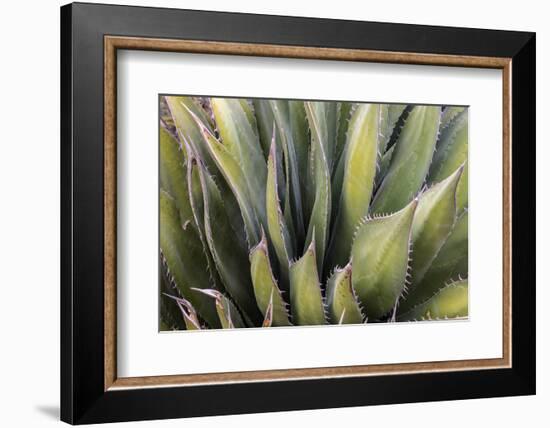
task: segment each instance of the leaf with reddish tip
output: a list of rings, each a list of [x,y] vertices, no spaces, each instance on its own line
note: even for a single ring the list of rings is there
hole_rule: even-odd
[[[406,277],[409,259],[410,237],[413,219],[417,204],[416,198],[404,208],[396,213],[388,216],[382,217],[367,218],[359,227],[356,233],[352,248],[352,256],[353,270],[352,281],[353,287],[369,319],[376,320],[392,311],[405,288]]]
[[[269,259],[267,243],[265,235],[262,235],[262,239],[258,245],[250,251],[250,270],[257,304],[264,317],[267,316],[267,308],[270,303],[272,312],[271,318],[274,326],[286,326],[290,325],[287,305],[282,296],[281,292],[273,275]]]
[[[202,328],[196,311],[188,300],[175,296],[164,293],[165,296],[173,300],[177,305],[179,309],[184,320],[185,325],[187,330],[201,330]]]
[[[300,259],[290,266],[290,300],[292,311],[293,322],[298,325],[319,325],[326,324],[323,299],[319,282],[315,252],[315,242],[313,241]]]
[[[342,269],[336,269],[328,281],[326,293],[329,316],[331,323],[336,324],[359,324],[363,322],[363,318],[360,307],[352,287],[352,268],[350,263]]]
[[[223,202],[222,196],[213,179],[208,173],[199,159],[190,165],[191,177],[198,181],[201,190],[203,211],[199,211],[200,203],[192,204],[195,211],[197,222],[203,222],[206,239],[208,246],[217,270],[225,289],[245,315],[254,320],[260,320],[260,315],[256,307],[251,280],[248,273],[250,268],[247,251],[235,243],[239,242],[230,224]]]
[[[207,263],[203,251],[203,247],[195,229],[191,227],[184,227],[181,223],[179,215],[174,199],[162,189],[160,195],[160,244],[162,256],[166,264],[168,271],[181,295],[190,301],[203,318],[212,326],[218,325],[214,306],[210,300],[190,291],[191,287],[210,288],[211,284],[207,268]]]
[[[223,329],[240,328],[246,327],[244,322],[236,307],[231,300],[218,291],[213,289],[192,289],[198,292],[210,297],[215,300],[216,311]]]

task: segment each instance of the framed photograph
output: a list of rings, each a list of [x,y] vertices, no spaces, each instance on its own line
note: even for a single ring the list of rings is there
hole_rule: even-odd
[[[535,394],[535,33],[75,3],[61,7],[61,230],[61,419],[75,424]]]

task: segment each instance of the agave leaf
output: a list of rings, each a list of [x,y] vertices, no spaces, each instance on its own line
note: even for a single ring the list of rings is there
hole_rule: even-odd
[[[352,256],[353,268],[352,283],[359,300],[365,309],[368,317],[372,319],[378,319],[391,311],[396,305],[397,301],[404,291],[409,259],[409,251],[412,222],[417,203],[416,198],[404,208],[395,214],[383,217],[367,218],[359,227],[355,236],[352,248]]]
[[[350,102],[342,102],[338,104],[338,113],[337,138],[335,150],[335,164],[338,165],[338,163],[342,153],[343,153],[346,142],[349,123],[353,108],[353,104]]]
[[[409,311],[398,317],[398,321],[425,320],[443,319],[454,318],[463,318],[468,317],[468,280],[462,280],[450,284],[444,287],[433,296],[424,302],[413,308]]]
[[[197,312],[193,307],[191,303],[185,299],[179,297],[164,293],[164,297],[171,299],[178,308],[182,316],[186,330],[199,330],[203,329],[200,323]]]
[[[257,120],[257,124],[262,151],[266,160],[268,157],[271,145],[275,118],[270,105],[269,100],[255,99],[253,101],[254,112]]]
[[[306,246],[309,246],[312,241],[316,243],[315,253],[317,258],[317,269],[321,273],[328,237],[328,231],[330,223],[331,196],[330,179],[330,171],[325,152],[325,146],[322,142],[324,131],[321,130],[321,125],[318,120],[319,113],[315,111],[315,103],[306,102],[305,107],[312,134],[312,168],[314,184],[315,188],[314,193],[314,202],[311,213],[306,240]]]
[[[304,231],[305,231],[305,224],[304,219],[309,218],[310,213],[306,211],[307,199],[306,195],[307,187],[307,176],[304,171],[307,171],[308,162],[309,138],[308,124],[303,101],[294,101],[290,100],[288,104],[290,122],[290,126],[292,131],[292,138],[296,157],[296,161],[300,186],[300,192],[302,199],[302,219]]]
[[[193,204],[194,211],[197,221],[203,221],[207,243],[218,273],[226,290],[246,316],[253,320],[259,320],[260,316],[256,307],[251,280],[248,273],[250,268],[247,252],[235,244],[238,240],[229,224],[229,220],[226,213],[221,195],[214,181],[205,168],[199,158],[190,164],[190,178],[197,179],[202,190],[203,204],[203,211],[202,216],[198,209],[199,204]]]
[[[226,98],[212,98],[211,103],[216,122],[223,144],[242,170],[242,174],[247,186],[250,202],[261,224],[266,226],[265,217],[265,187],[267,171],[265,160],[256,130],[252,127],[247,115],[247,111],[238,100]]]
[[[273,275],[269,259],[267,243],[265,235],[262,235],[262,239],[258,245],[251,250],[250,257],[250,270],[257,304],[265,319],[269,315],[272,325],[277,326],[287,326],[291,325],[286,303]],[[271,314],[268,313],[270,308]]]
[[[428,182],[439,182],[446,178],[451,174],[466,161],[468,153],[468,110],[464,109],[461,113],[460,112],[442,132],[434,155],[428,178]]]
[[[272,244],[275,250],[279,263],[282,283],[284,288],[288,291],[289,269],[289,260],[293,259],[295,253],[289,233],[286,221],[281,210],[277,185],[277,163],[275,145],[275,141],[273,141],[271,151],[268,160],[268,169],[266,191],[266,206],[268,229]]]
[[[194,142],[197,149],[208,166],[209,170],[212,174],[217,174],[217,167],[210,155],[201,135],[200,128],[193,117],[193,114],[211,133],[213,130],[208,118],[203,109],[198,106],[191,97],[179,96],[166,96],[165,99],[168,106],[178,133],[181,139],[185,138]],[[184,150],[183,141],[180,148]]]
[[[301,189],[299,165],[292,130],[288,103],[279,100],[270,102],[273,110],[278,132],[281,139],[285,162],[286,174],[286,183],[285,214],[290,224],[297,234],[296,239],[301,242],[304,238],[305,233],[304,226]],[[274,151],[271,149],[270,154]]]
[[[249,247],[255,245],[260,240],[260,224],[252,203],[244,173],[239,164],[234,157],[221,142],[219,142],[216,138],[200,120],[192,114],[193,117],[199,126],[206,145],[211,155],[232,191],[239,205],[245,228],[246,236]],[[263,196],[259,198],[263,200],[265,196],[265,191]]]
[[[327,305],[330,319],[333,324],[359,324],[363,322],[362,312],[354,292],[351,279],[352,275],[352,271],[351,262],[342,269],[336,269],[328,281],[326,293],[327,299]]]
[[[412,234],[413,253],[412,268],[412,290],[419,284],[452,230],[456,216],[456,208],[455,197],[457,185],[463,168],[459,167],[451,176],[431,188],[421,195],[413,223]]]
[[[290,300],[292,311],[293,322],[298,325],[320,325],[326,323],[323,299],[319,282],[318,270],[316,266],[315,245],[313,241],[300,259],[290,266]]]
[[[193,220],[193,216],[187,191],[186,180],[186,161],[183,148],[178,141],[174,139],[170,133],[161,126],[159,143],[160,145],[160,179],[161,187],[172,195],[179,212],[180,218],[184,223]]]
[[[386,151],[389,142],[392,136],[396,124],[406,107],[404,104],[380,104],[380,121],[379,128],[380,132],[379,145],[379,156],[383,156]]]
[[[220,322],[223,329],[241,328],[246,326],[237,308],[231,300],[218,291],[213,289],[193,289],[196,291],[214,299],[217,314]]]
[[[183,321],[180,310],[176,301],[167,297],[169,295],[173,293],[177,293],[177,289],[174,288],[170,281],[166,272],[162,272],[166,269],[161,269],[160,276],[160,289],[161,293],[159,305],[160,319],[163,324],[160,329],[161,331],[178,330],[185,329],[185,324]]]
[[[465,110],[465,107],[453,106],[447,106],[443,111],[441,119],[441,129],[445,129],[454,118]]]
[[[307,117],[312,135],[314,134],[318,142],[322,147],[329,171],[332,171],[335,153],[337,130],[337,103],[333,102],[308,102],[304,103]]]
[[[459,213],[463,212],[464,209],[468,207],[468,163],[466,160],[463,172],[460,179],[457,187],[456,196],[457,212]]]
[[[467,277],[468,273],[468,213],[466,210],[456,221],[452,231],[421,281],[418,285],[407,294],[407,298],[400,304],[399,311],[403,312],[424,301],[434,295],[440,288],[442,284],[461,277]]]
[[[345,152],[345,158],[344,177],[339,204],[339,208],[335,224],[331,246],[331,266],[344,265],[349,259],[352,239],[356,228],[360,220],[367,214],[372,194],[374,180],[376,172],[379,130],[379,121],[380,109],[378,104],[361,104],[354,112],[350,121]]]
[[[203,318],[213,328],[219,325],[214,306],[210,300],[191,291],[191,287],[206,288],[211,288],[210,278],[207,269],[207,262],[203,252],[203,248],[196,229],[182,225],[174,199],[162,189],[160,195],[160,243],[162,255],[169,273],[181,295],[191,302]]]
[[[375,179],[375,188],[379,188],[378,187],[387,173],[388,170],[391,163],[392,156],[396,145],[394,145],[390,148],[382,155],[378,170]]]
[[[394,212],[400,209],[413,199],[421,188],[425,180],[436,144],[439,127],[440,113],[440,107],[428,106],[415,106],[410,113],[399,135],[392,158],[391,164],[373,200],[371,212],[376,213],[383,213]]]
[[[273,304],[272,295],[266,309],[264,319],[262,323],[262,327],[272,327],[273,321]]]

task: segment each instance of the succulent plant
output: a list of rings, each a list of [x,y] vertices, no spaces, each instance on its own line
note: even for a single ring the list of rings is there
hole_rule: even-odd
[[[306,101],[160,96],[160,312],[161,330],[348,324],[460,318],[468,317],[468,188],[467,179],[468,111],[465,107]]]

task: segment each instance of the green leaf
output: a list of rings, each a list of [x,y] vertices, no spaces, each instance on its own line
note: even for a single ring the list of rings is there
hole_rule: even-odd
[[[184,321],[185,329],[188,330],[200,330],[204,328],[202,327],[196,311],[193,307],[191,303],[185,299],[167,294],[164,294],[163,298],[164,297],[170,300],[177,306]]]
[[[168,275],[164,271],[166,270],[164,265],[161,265],[160,280],[160,290],[161,292],[159,305],[160,319],[165,328],[161,325],[161,331],[180,330],[185,330],[185,324],[182,318],[180,310],[176,301],[170,298],[169,295],[172,294],[177,293],[177,289],[172,285]]]
[[[380,184],[384,178],[388,171],[390,166],[392,157],[395,147],[394,145],[386,151],[382,157],[379,165],[379,169],[376,175],[375,180],[375,188],[377,188]]]
[[[425,180],[436,144],[439,127],[440,113],[440,107],[428,106],[415,106],[410,113],[397,140],[390,167],[379,188],[372,203],[371,213],[390,213],[399,210],[415,197],[421,188]]]
[[[349,121],[352,113],[353,107],[353,103],[349,102],[342,102],[338,104],[338,113],[337,138],[335,150],[335,164],[338,165],[339,160],[344,150],[346,143]]]
[[[389,142],[393,134],[394,129],[399,119],[407,106],[403,104],[380,104],[380,123],[379,128],[380,128],[379,151],[378,149],[379,156],[383,156],[385,153]]]
[[[291,125],[288,102],[278,100],[270,102],[274,115],[279,135],[281,140],[285,163],[286,183],[285,213],[289,224],[296,233],[296,240],[303,241],[305,235],[303,214],[301,188],[299,176],[300,174],[298,160]],[[270,155],[275,150],[274,141],[273,141]],[[273,139],[275,141],[275,134]]]
[[[180,139],[186,138],[186,139],[194,142],[198,151],[208,166],[210,172],[215,175],[217,174],[217,168],[213,160],[210,156],[207,148],[202,138],[200,128],[193,117],[193,115],[212,133],[212,128],[209,120],[203,109],[198,106],[191,97],[179,96],[166,96],[165,99],[170,111]],[[180,149],[184,150],[183,141]]]
[[[211,155],[232,191],[239,205],[245,228],[246,236],[249,248],[254,245],[260,240],[260,225],[249,191],[246,179],[243,171],[236,159],[227,149],[224,144],[218,141],[215,137],[201,121],[196,116],[192,115],[196,122],[199,126],[206,145]],[[265,191],[258,199],[265,200]]]
[[[212,302],[208,299],[191,291],[191,287],[206,288],[211,288],[210,278],[207,269],[207,264],[202,245],[195,229],[184,224],[182,225],[174,199],[162,189],[160,195],[160,240],[161,252],[169,273],[181,295],[191,302],[198,312],[208,323],[212,327],[219,325]]]
[[[328,281],[326,293],[329,316],[331,323],[336,324],[359,324],[363,322],[362,312],[352,287],[352,268],[351,263],[340,269],[336,269]]]
[[[458,114],[441,134],[433,159],[428,179],[429,183],[439,182],[446,178],[450,175],[467,160],[468,152],[468,110],[464,109],[461,113]]]
[[[457,185],[463,168],[459,167],[451,176],[439,183],[434,185],[420,196],[418,205],[413,223],[412,234],[412,290],[421,281],[452,230],[456,216],[456,208],[455,197]]]
[[[393,309],[404,290],[409,259],[410,236],[413,218],[417,204],[416,198],[400,211],[392,215],[381,217],[367,218],[358,228],[352,247],[352,258],[353,268],[352,283],[359,300],[365,309],[367,317],[375,320],[387,314]]]
[[[242,176],[246,183],[251,204],[260,223],[265,226],[265,187],[267,171],[265,160],[256,130],[252,127],[247,115],[247,111],[238,100],[227,98],[212,98],[211,103],[217,126],[223,144],[242,170]]]
[[[230,226],[221,195],[213,179],[198,158],[190,167],[191,172],[198,172],[189,176],[198,178],[203,198],[203,214],[196,210],[197,221],[203,220],[206,238],[210,252],[215,263],[217,271],[223,283],[226,290],[241,310],[252,320],[259,320],[260,316],[256,306],[251,280],[249,274],[250,266],[247,252],[242,248],[234,244],[238,241],[233,230]]]
[[[180,217],[184,223],[193,220],[193,216],[187,191],[186,178],[186,161],[184,151],[178,142],[161,125],[159,142],[160,146],[160,169],[159,167],[161,187],[172,195],[179,212]]]
[[[214,299],[217,314],[220,322],[223,329],[242,328],[246,326],[237,308],[231,300],[218,291],[213,289],[194,289],[194,290]]]
[[[263,154],[265,159],[268,157],[272,140],[274,123],[275,119],[270,105],[269,100],[255,99],[253,101],[254,110],[257,121],[258,132]]]
[[[453,119],[467,108],[463,107],[453,106],[447,106],[443,111],[441,121],[441,129],[442,129],[446,128]]]
[[[328,239],[328,231],[330,223],[331,195],[329,166],[325,152],[325,146],[322,142],[323,134],[327,132],[321,130],[321,125],[318,120],[319,112],[315,112],[315,103],[306,102],[305,107],[312,134],[312,170],[315,189],[314,190],[314,202],[309,223],[305,246],[309,246],[311,242],[315,242],[316,246],[315,251],[317,259],[317,269],[321,273]]]
[[[269,234],[279,262],[281,276],[281,280],[284,289],[288,290],[289,272],[289,260],[294,258],[295,253],[289,233],[287,224],[280,207],[279,194],[277,184],[277,163],[275,145],[275,141],[273,141],[271,151],[268,160],[268,169],[266,191],[266,206],[268,229]]]
[[[439,291],[432,297],[423,303],[413,308],[399,317],[398,321],[427,320],[438,320],[452,318],[468,318],[468,280],[462,280],[450,284],[446,286]]]
[[[337,103],[335,102],[308,101],[304,103],[307,117],[312,135],[314,134],[318,142],[322,147],[329,171],[331,172],[333,167],[336,148],[337,126]]]
[[[407,294],[407,298],[400,304],[399,311],[405,311],[431,297],[441,288],[442,284],[448,283],[449,281],[467,277],[468,275],[468,212],[466,211],[457,219],[452,231],[421,281],[418,285]]]
[[[463,172],[460,179],[457,187],[456,196],[457,212],[459,213],[463,212],[464,209],[468,207],[468,163],[466,160]]]
[[[293,320],[296,325],[317,325],[326,324],[323,301],[316,264],[315,247],[315,242],[312,242],[301,259],[300,259],[290,266],[290,300]]]
[[[267,242],[263,234],[262,239],[258,245],[252,249],[250,255],[251,275],[257,304],[265,319],[269,315],[270,320],[270,325],[277,326],[287,326],[291,325],[286,303],[273,275],[269,259],[268,252]],[[268,308],[270,305],[271,314],[268,314]]]
[[[354,233],[359,222],[368,212],[372,194],[374,180],[376,172],[378,144],[380,106],[376,104],[361,104],[354,112],[350,121],[345,152],[345,159],[344,174],[338,211],[331,244],[331,266],[342,266],[349,260],[352,240]]]

